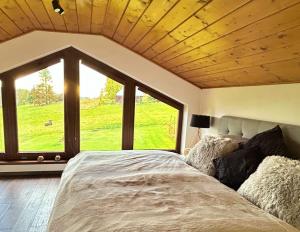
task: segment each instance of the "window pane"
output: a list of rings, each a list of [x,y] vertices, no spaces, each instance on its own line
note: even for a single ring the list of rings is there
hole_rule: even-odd
[[[20,78],[16,80],[17,117],[18,123],[18,133],[19,149],[21,152],[28,151],[64,151],[64,105],[63,101],[64,91],[64,81],[63,60],[61,62],[39,71]]]
[[[5,151],[4,138],[3,120],[3,114],[2,99],[2,93],[1,91],[2,83],[0,80],[0,152],[4,152]]]
[[[160,101],[141,91],[136,88],[135,111],[134,141],[134,149],[170,149],[175,150],[176,146],[177,125],[178,121],[178,117],[179,111],[176,109]]]
[[[123,85],[90,68],[86,65],[80,64],[80,144],[81,150],[120,150],[122,146],[122,126],[123,104]]]

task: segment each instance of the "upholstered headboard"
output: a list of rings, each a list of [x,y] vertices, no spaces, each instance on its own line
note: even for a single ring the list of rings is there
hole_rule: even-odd
[[[259,133],[272,128],[279,124],[283,132],[285,142],[288,147],[294,158],[300,159],[300,126],[291,125],[272,122],[255,120],[251,119],[241,118],[230,116],[224,116],[221,118],[212,118],[210,132],[215,134],[226,135],[237,135],[246,138],[250,138]]]

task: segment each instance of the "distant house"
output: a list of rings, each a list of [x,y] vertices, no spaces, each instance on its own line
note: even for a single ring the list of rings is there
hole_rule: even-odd
[[[144,93],[141,91],[137,89],[136,88],[136,93],[135,102],[139,103],[140,101],[141,103],[142,99],[145,94],[146,93]],[[122,103],[123,101],[124,91],[123,87],[116,95],[116,102],[118,103]]]

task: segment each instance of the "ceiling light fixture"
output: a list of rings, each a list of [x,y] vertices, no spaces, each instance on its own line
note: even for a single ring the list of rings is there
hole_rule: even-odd
[[[64,10],[63,9],[59,3],[59,0],[53,0],[52,3],[53,8],[55,12],[60,13],[58,14],[63,15],[64,14]]]

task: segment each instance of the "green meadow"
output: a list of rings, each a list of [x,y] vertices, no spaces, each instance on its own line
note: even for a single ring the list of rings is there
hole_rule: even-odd
[[[25,105],[17,106],[19,151],[64,151],[64,107],[62,102],[43,106]],[[111,104],[99,105],[98,100],[81,100],[80,117],[80,140],[81,150],[121,150],[122,123],[122,105],[117,103]],[[136,103],[135,131],[134,132],[134,149],[174,149],[177,120],[178,115],[176,110],[160,102]],[[0,148],[4,149],[3,140],[3,132],[1,136]],[[0,127],[3,129],[1,119]]]

